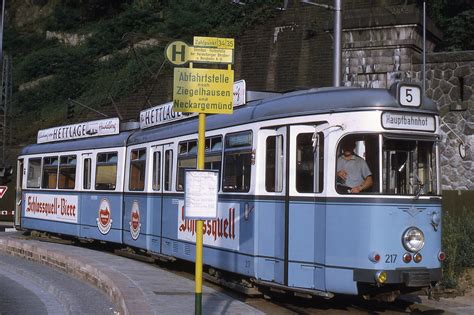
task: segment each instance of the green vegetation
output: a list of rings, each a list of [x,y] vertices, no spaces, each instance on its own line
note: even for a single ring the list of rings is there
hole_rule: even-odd
[[[67,99],[71,98],[94,108],[110,103],[110,98],[118,99],[129,95],[157,76],[158,69],[171,72],[170,67],[162,67],[164,60],[163,51],[169,40],[182,39],[191,42],[193,35],[208,36],[235,37],[252,25],[263,22],[274,14],[280,1],[270,0],[247,1],[245,6],[234,4],[227,0],[156,1],[150,0],[133,1],[129,0],[62,0],[57,2],[51,14],[39,23],[48,31],[83,35],[87,38],[83,44],[73,47],[64,45],[57,40],[45,40],[43,31],[38,34],[25,32],[7,25],[4,41],[4,50],[13,56],[14,107],[16,111],[46,125],[58,122],[65,116]],[[157,39],[159,46],[137,49],[132,48],[134,44],[147,39]],[[33,88],[19,90],[20,85],[47,77]],[[20,130],[16,137],[27,138],[33,136],[29,134],[21,135],[28,130]]]
[[[436,25],[440,28],[444,35],[443,41],[436,47],[438,51],[440,51],[474,50],[474,9],[472,0],[433,0],[431,1],[426,1],[428,13],[434,21]]]
[[[445,213],[443,221],[443,247],[447,257],[443,265],[443,284],[447,287],[456,287],[460,278],[466,269],[474,267],[474,225],[471,223],[474,222],[474,211],[465,209],[464,209],[459,213],[453,214]]]

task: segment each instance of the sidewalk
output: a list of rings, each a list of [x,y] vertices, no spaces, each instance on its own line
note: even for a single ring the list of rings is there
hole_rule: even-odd
[[[156,266],[110,254],[81,247],[44,242],[27,239],[18,232],[0,233],[0,251],[6,252],[40,262],[63,271],[75,277],[88,282],[105,292],[119,309],[121,314],[194,314],[194,282],[190,280],[164,270]],[[431,314],[460,315],[474,314],[474,290],[465,295],[453,298],[442,298],[438,301],[434,300],[428,300],[426,296],[419,297],[407,295],[402,298],[413,303],[410,308],[413,313]],[[211,288],[203,286],[203,314],[264,314],[262,312]]]
[[[119,309],[121,314],[194,314],[194,282],[152,265],[102,252],[75,246],[29,240],[25,238],[18,232],[11,233],[0,233],[0,251],[6,252],[40,262],[63,271],[75,277],[88,282],[105,292]],[[202,303],[202,314],[263,314],[262,312],[211,288],[203,286]]]

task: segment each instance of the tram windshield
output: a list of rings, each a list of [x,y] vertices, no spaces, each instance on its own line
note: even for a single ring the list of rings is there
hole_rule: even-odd
[[[437,143],[435,139],[421,138],[412,138],[404,135],[370,134],[354,134],[343,137],[339,143],[336,174],[336,189],[338,193],[343,194],[351,193],[368,194],[411,195],[417,198],[423,195],[438,195],[437,149]]]
[[[384,194],[392,194],[413,195],[417,196],[424,195],[438,195],[438,181],[436,167],[436,142],[432,140],[398,139],[394,137],[383,137],[383,155],[382,172],[383,184],[382,186]]]

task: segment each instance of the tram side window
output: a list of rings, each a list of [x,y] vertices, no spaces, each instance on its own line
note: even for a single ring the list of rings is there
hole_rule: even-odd
[[[84,158],[84,164],[83,183],[83,189],[90,189],[91,187],[91,170],[92,162],[90,158],[86,158],[85,160]]]
[[[146,147],[141,149],[133,150],[131,152],[130,169],[129,190],[134,191],[143,191],[145,183],[146,163]]]
[[[173,158],[173,151],[171,150],[167,150],[166,149],[164,159],[165,157],[164,174],[164,190],[167,191],[171,191],[172,179]]]
[[[115,190],[116,186],[117,167],[118,157],[117,152],[112,152],[108,153],[97,153],[96,178],[95,189],[100,190]]]
[[[313,134],[315,133],[302,133],[297,136],[296,143],[296,190],[301,193],[319,193],[323,191],[324,177],[324,137],[323,133]]]
[[[283,188],[283,136],[279,135],[277,136],[269,136],[266,140],[266,147],[265,170],[265,185],[266,191],[271,192],[281,192]]]
[[[233,134],[226,135],[225,140],[224,159],[223,182],[223,191],[228,192],[248,192],[250,188],[251,167],[252,161],[252,135],[251,131],[246,131]]]
[[[158,151],[153,153],[153,166],[152,185],[152,189],[155,191],[159,191],[161,186],[161,152]]]
[[[52,157],[45,157],[43,160],[43,175],[42,188],[49,189],[56,189],[57,185],[58,173],[58,159],[57,155]]]
[[[197,141],[195,140],[180,142],[178,146],[178,165],[177,180],[176,187],[177,191],[184,191],[184,178],[185,170],[190,169],[196,169],[197,163]]]
[[[75,189],[76,169],[76,155],[69,155],[67,156],[61,156],[60,159],[59,172],[59,176],[58,187],[61,189]]]
[[[217,136],[213,137],[206,138],[205,143],[205,163],[204,168],[210,170],[214,170],[221,171],[222,159],[222,136]],[[217,186],[220,187],[220,182]]]
[[[29,188],[40,188],[41,180],[41,158],[30,158],[28,162],[27,186]]]
[[[340,194],[366,194],[379,192],[379,164],[379,136],[376,134],[350,134],[341,139],[337,151],[337,155],[335,175],[336,180],[335,185],[336,191]]]

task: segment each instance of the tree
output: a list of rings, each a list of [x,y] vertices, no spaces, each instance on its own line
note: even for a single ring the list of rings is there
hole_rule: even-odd
[[[466,50],[474,50],[474,8],[472,4],[472,0],[432,0],[427,2],[428,13],[435,23],[442,31],[444,35],[443,40],[438,46],[437,50],[451,51]]]

